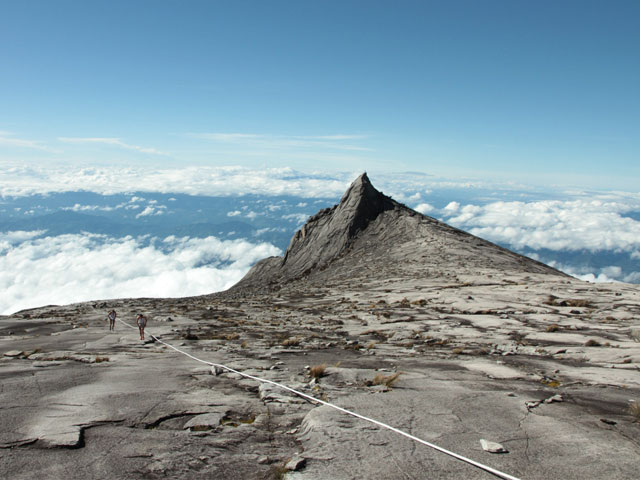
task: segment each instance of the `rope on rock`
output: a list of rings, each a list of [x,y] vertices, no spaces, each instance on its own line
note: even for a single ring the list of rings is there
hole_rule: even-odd
[[[196,357],[162,340],[153,334],[149,334],[154,340],[198,362],[214,367],[220,368],[258,382],[270,384],[290,392],[312,402],[320,404],[334,409],[346,414],[374,424],[378,426],[394,432],[412,440],[450,456],[505,480],[519,480],[518,478],[473,460],[424,440],[394,427],[379,421],[362,415],[314,397],[274,381],[251,375],[234,369],[225,365],[207,361]],[[137,328],[119,319],[116,320],[133,329]]]

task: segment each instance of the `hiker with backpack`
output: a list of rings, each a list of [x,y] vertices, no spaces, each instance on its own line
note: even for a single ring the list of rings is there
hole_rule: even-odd
[[[116,317],[117,315],[115,310],[111,310],[108,314],[109,325],[109,329],[110,331],[114,331],[115,329],[115,323]]]

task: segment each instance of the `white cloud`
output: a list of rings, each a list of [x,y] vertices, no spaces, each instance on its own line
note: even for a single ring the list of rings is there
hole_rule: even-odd
[[[422,203],[418,205],[413,209],[423,214],[428,214],[437,210],[435,207],[427,203]]]
[[[21,165],[7,168],[0,168],[0,196],[25,196],[33,194],[76,191],[81,190],[104,194],[141,192],[178,193],[218,196],[251,194],[274,195],[288,195],[312,198],[340,197],[357,174],[353,173],[339,173],[329,177],[324,173],[301,173],[289,168],[252,169],[239,167],[206,167],[198,166],[175,168],[127,167],[96,167],[72,168],[67,165],[59,167],[32,167]],[[134,197],[131,201],[141,201]]]
[[[285,233],[287,230],[285,228],[277,227],[267,227],[265,228],[259,229],[254,232],[254,236],[258,236],[271,232],[276,232]]]
[[[11,132],[4,131],[0,131],[0,146],[10,147],[17,148],[24,148],[55,153],[59,153],[59,151],[48,146],[38,141],[18,138],[14,137]]]
[[[154,215],[155,209],[151,206],[147,206],[144,210],[136,215],[136,218],[138,218],[146,216]]]
[[[455,201],[452,201],[444,207],[443,212],[446,215],[452,215],[458,211],[460,207],[459,203]]]
[[[567,201],[509,202],[494,202],[483,206],[467,205],[463,207],[449,208],[453,203],[444,208],[445,221],[483,238],[521,248],[560,250],[585,250],[594,251],[603,250],[635,252],[640,248],[640,222],[622,214],[639,206],[627,202],[579,199]]]
[[[61,210],[78,212],[87,211],[112,211],[118,208],[123,208],[120,206],[112,207],[108,206],[88,205],[82,205],[77,203],[70,207],[62,207]]]
[[[280,250],[267,243],[256,244],[241,240],[220,240],[214,237],[200,239],[170,237],[149,243],[140,238],[115,238],[92,234],[79,235],[75,234],[38,238],[39,232],[9,232],[0,237],[0,242],[7,238],[24,238],[22,243],[10,246],[0,258],[0,312],[7,314],[26,308],[49,304],[62,304],[106,298],[141,297],[175,297],[210,293],[228,288],[240,280],[254,262],[264,257],[281,254]]]
[[[238,210],[234,210],[236,211],[231,211],[227,213],[227,216],[230,217],[234,217],[240,215],[241,215],[242,212]]]
[[[74,144],[100,144],[117,147],[142,153],[149,154],[166,156],[168,153],[160,151],[154,148],[138,146],[138,145],[127,144],[118,138],[106,137],[58,137],[59,142]]]
[[[34,231],[18,231],[0,232],[0,255],[4,255],[8,251],[15,245],[23,242],[30,239],[35,238],[42,235],[46,233],[46,230],[36,230]]]
[[[289,214],[282,216],[282,219],[288,220],[294,222],[295,222],[299,225],[304,224],[310,216],[308,214],[300,213],[291,213],[293,214]]]
[[[212,133],[190,133],[186,135],[189,137],[220,143],[227,143],[240,144],[245,146],[272,149],[322,148],[325,149],[333,149],[351,151],[371,151],[373,149],[343,142],[348,141],[365,140],[367,135],[351,135],[347,134],[327,135],[306,136],[286,135],[277,135],[237,133],[226,133],[214,132]]]

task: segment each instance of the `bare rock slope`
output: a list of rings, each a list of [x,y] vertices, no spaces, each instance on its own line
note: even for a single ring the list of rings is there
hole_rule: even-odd
[[[640,287],[626,284],[588,284],[413,211],[376,191],[364,174],[355,181],[338,205],[313,216],[294,237],[284,257],[263,260],[230,291],[199,297],[172,299],[117,299],[62,306],[47,306],[0,318],[0,477],[16,479],[205,478],[309,479],[492,478],[490,474],[401,436],[274,387],[206,366],[157,342],[140,342],[136,330],[121,323],[110,333],[105,313],[112,308],[129,324],[140,310],[149,316],[149,332],[196,357],[277,382],[380,421],[521,479],[637,479],[640,445]]]
[[[268,258],[259,262],[233,290],[246,289],[254,290],[281,284],[304,276],[323,277],[322,273],[331,265],[328,275],[338,275],[348,268],[351,274],[360,274],[380,263],[387,264],[391,260],[413,265],[427,266],[434,262],[441,266],[448,262],[453,270],[462,266],[494,269],[505,272],[512,271],[564,275],[556,270],[532,259],[522,256],[417,212],[393,200],[375,189],[365,173],[354,181],[338,204],[331,208],[324,209],[309,219],[303,227],[294,235],[284,256]]]

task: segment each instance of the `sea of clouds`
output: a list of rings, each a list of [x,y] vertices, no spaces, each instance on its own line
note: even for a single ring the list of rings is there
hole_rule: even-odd
[[[171,297],[203,294],[225,289],[238,281],[259,258],[283,253],[277,247],[254,238],[227,240],[215,237],[195,238],[170,236],[161,238],[80,234],[49,236],[44,231],[2,231],[0,235],[0,312],[7,313],[43,304],[59,304],[103,298],[154,296]],[[614,263],[593,268],[545,257],[543,252],[586,252],[593,255],[614,254],[636,265],[640,262],[640,192],[590,191],[557,187],[534,187],[518,184],[446,179],[410,172],[391,174],[369,174],[374,186],[420,212],[443,220],[466,231],[525,253],[585,280],[640,282],[640,271]],[[298,207],[305,206],[310,216],[320,208],[313,199],[332,198],[337,202],[350,183],[360,172],[300,172],[289,168],[195,167],[158,169],[131,167],[68,168],[14,166],[0,169],[0,200],[35,195],[82,191],[104,194],[157,192],[199,196],[286,195],[299,197]],[[151,202],[143,208],[141,201],[139,205],[140,220],[152,215],[163,215],[169,210]],[[283,213],[293,230],[305,221],[307,213]],[[246,208],[227,211],[227,218],[254,220]],[[267,207],[270,213],[278,212],[281,206],[275,203]],[[75,211],[87,211],[90,206],[73,204]]]
[[[267,243],[253,243],[243,240],[220,240],[214,237],[202,238],[187,238],[167,237],[163,239],[126,237],[116,238],[94,234],[73,234],[53,236],[41,236],[43,232],[7,232],[0,235],[0,313],[7,314],[31,307],[50,304],[64,304],[97,299],[144,297],[174,297],[204,294],[227,289],[241,279],[253,263],[265,257],[282,254],[280,250]]]

